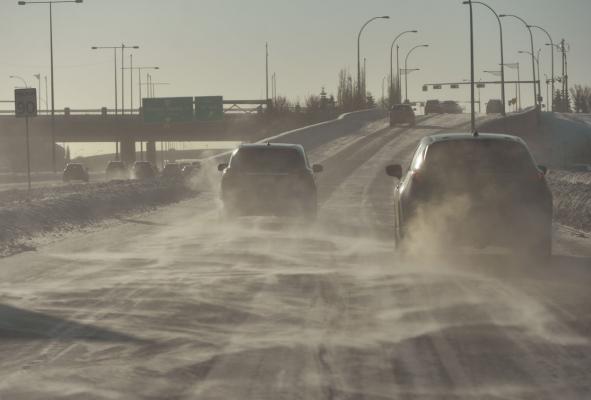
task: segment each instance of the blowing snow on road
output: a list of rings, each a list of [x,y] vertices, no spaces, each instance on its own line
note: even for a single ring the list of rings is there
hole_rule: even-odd
[[[84,398],[89,399],[437,399],[591,399],[591,347],[589,342],[591,291],[591,242],[557,225],[554,229],[554,253],[547,266],[518,260],[500,251],[464,249],[453,254],[442,252],[400,255],[393,243],[393,181],[384,172],[384,166],[395,161],[407,166],[418,141],[427,134],[465,130],[470,122],[467,115],[418,116],[416,127],[389,127],[384,118],[339,135],[326,129],[331,139],[321,142],[295,135],[289,138],[307,148],[311,161],[323,164],[326,171],[318,177],[318,220],[311,224],[268,217],[248,217],[230,220],[221,217],[218,191],[219,176],[212,172],[210,189],[193,198],[91,233],[68,235],[65,239],[0,261],[0,399]]]

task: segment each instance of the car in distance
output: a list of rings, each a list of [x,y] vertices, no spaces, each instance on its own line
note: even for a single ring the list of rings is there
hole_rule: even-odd
[[[229,216],[254,215],[299,216],[309,220],[315,219],[317,212],[317,191],[314,174],[322,172],[322,165],[310,165],[303,147],[295,144],[256,143],[258,144],[242,144],[233,152],[228,163],[220,164],[217,169],[223,172],[221,183],[221,199],[223,203],[225,214]]]
[[[66,166],[63,172],[63,182],[80,181],[89,182],[89,175],[88,171],[82,164],[78,163],[70,163],[66,165]]]
[[[425,115],[432,114],[441,114],[442,112],[441,104],[439,100],[427,100],[425,104]]]
[[[129,175],[128,176],[128,171],[125,165],[122,161],[110,161],[106,168],[105,174],[107,180],[123,180],[128,179]]]
[[[463,110],[460,105],[455,101],[449,100],[441,103],[441,109],[443,113],[450,114],[462,114]]]
[[[132,171],[132,175],[134,179],[138,180],[151,179],[155,177],[156,173],[155,169],[150,162],[146,161],[136,161],[133,166]]]
[[[389,116],[390,120],[390,127],[398,124],[406,123],[412,126],[414,126],[416,122],[415,114],[413,109],[411,105],[405,104],[398,104],[391,107]]]
[[[502,113],[503,109],[503,104],[501,100],[495,99],[491,99],[487,104],[486,109],[486,113],[489,114],[498,114]]]
[[[431,232],[441,228],[445,240],[449,240],[453,243],[470,244],[482,247],[490,245],[509,247],[544,257],[550,256],[552,243],[552,196],[545,179],[546,167],[537,166],[526,144],[519,137],[497,134],[440,134],[423,138],[415,151],[410,167],[403,177],[401,165],[389,165],[386,169],[387,174],[400,179],[394,191],[395,232],[398,243],[408,240],[420,240],[419,228]],[[439,220],[442,226],[436,226]]]
[[[162,176],[163,178],[172,179],[176,179],[181,177],[182,175],[181,168],[180,164],[172,162],[166,164],[162,171]]]

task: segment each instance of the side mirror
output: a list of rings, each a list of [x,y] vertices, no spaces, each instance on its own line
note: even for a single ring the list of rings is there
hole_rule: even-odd
[[[539,165],[538,168],[544,175],[546,175],[548,171],[547,167],[542,165]]]
[[[223,163],[218,165],[218,171],[223,172],[227,167],[228,169],[228,165],[227,163]]]
[[[323,166],[318,164],[314,164],[312,167],[313,172],[316,173],[320,173],[324,171]]]
[[[388,165],[386,168],[386,174],[392,177],[394,177],[400,179],[402,178],[402,169],[401,165],[397,164],[393,165]]]

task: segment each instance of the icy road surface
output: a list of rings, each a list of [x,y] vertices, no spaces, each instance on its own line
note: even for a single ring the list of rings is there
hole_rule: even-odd
[[[198,197],[99,232],[78,235],[24,254],[0,260],[0,399],[9,399],[327,399],[591,399],[591,240],[558,228],[555,234],[555,254],[549,266],[529,265],[494,251],[478,252],[467,250],[454,256],[430,255],[402,260],[392,246],[392,181],[382,170],[391,161],[407,161],[418,140],[426,134],[467,128],[468,116],[445,115],[419,119],[417,128],[388,128],[385,119],[311,149],[311,160],[325,164],[325,173],[319,177],[321,207],[317,224],[305,226],[270,218],[247,218],[231,224],[219,219],[216,191],[205,192]]]

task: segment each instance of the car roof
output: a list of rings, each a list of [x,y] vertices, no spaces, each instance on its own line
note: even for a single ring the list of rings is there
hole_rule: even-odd
[[[479,133],[476,135],[469,133],[447,133],[445,134],[438,134],[425,137],[423,140],[429,144],[440,142],[448,141],[461,140],[496,140],[513,142],[522,144],[526,144],[522,139],[516,136],[504,134],[490,133]]]
[[[298,144],[280,143],[273,143],[267,142],[269,143],[246,143],[239,145],[238,149],[247,148],[268,148],[295,149],[299,151],[304,151],[303,146]]]

